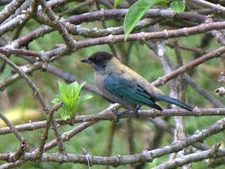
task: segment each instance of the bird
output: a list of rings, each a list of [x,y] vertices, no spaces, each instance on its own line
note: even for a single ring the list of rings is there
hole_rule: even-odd
[[[88,57],[81,60],[81,62],[85,62],[91,65],[94,69],[94,76],[95,82],[97,86],[106,98],[113,102],[118,103],[129,110],[131,109],[135,111],[136,115],[139,116],[138,110],[144,105],[162,111],[163,109],[157,104],[154,102],[160,101],[164,101],[178,106],[191,112],[194,108],[178,100],[173,98],[166,95],[159,89],[146,80],[146,79],[130,68],[120,62],[116,57],[111,54],[107,52],[100,51],[95,53]]]

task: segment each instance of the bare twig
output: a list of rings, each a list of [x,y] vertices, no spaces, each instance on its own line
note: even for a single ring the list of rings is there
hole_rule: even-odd
[[[195,110],[191,112],[186,110],[180,109],[165,109],[161,112],[162,111],[150,110],[139,110],[140,115],[140,119],[145,119],[149,117],[153,118],[163,116],[163,117],[178,116],[196,116],[194,117],[203,116],[224,116],[225,114],[225,108],[195,108]],[[85,121],[88,122],[93,122],[91,121],[97,122],[103,120],[115,120],[115,118],[114,114],[110,113],[106,114],[102,114],[98,113],[100,114],[83,115],[75,116],[75,118],[73,119],[69,119],[65,121],[61,119],[57,119],[56,121],[58,125],[69,125],[75,123],[81,123]],[[15,128],[19,131],[27,131],[34,130],[42,128],[44,128],[46,124],[46,121],[40,121],[36,122],[30,122],[25,124],[15,125]],[[11,132],[10,128],[6,127],[2,127],[1,129],[0,127],[0,134],[2,135],[11,133]],[[130,113],[129,113],[121,115],[120,119],[127,118],[134,118],[136,117],[134,112]]]
[[[0,112],[0,118],[6,123],[9,128],[12,134],[13,133],[19,141],[20,143],[25,142],[25,139],[15,127],[3,114],[4,113]]]

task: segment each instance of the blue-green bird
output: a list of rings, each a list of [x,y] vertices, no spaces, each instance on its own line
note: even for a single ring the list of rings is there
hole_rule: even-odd
[[[95,82],[98,87],[102,92],[104,96],[113,102],[120,103],[125,107],[130,109],[134,109],[137,114],[138,109],[143,105],[151,107],[156,109],[162,111],[161,107],[154,102],[159,101],[164,101],[178,106],[187,110],[192,111],[194,108],[180,101],[163,94],[163,92],[150,83],[144,78],[140,75],[131,69],[121,63],[117,58],[110,54],[106,52],[97,52],[89,57],[81,60],[82,62],[86,62],[90,64],[94,68],[95,72]]]

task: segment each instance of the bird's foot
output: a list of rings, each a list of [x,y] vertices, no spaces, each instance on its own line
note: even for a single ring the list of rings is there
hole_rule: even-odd
[[[136,118],[139,118],[140,117],[140,113],[138,111],[134,110],[135,112]]]
[[[140,117],[140,113],[138,111],[141,107],[141,105],[140,105],[138,106],[134,109],[134,111],[137,119],[138,118]]]
[[[120,113],[114,108],[111,109],[112,113],[116,115],[116,119],[113,121],[118,122],[119,122],[120,117]]]
[[[121,115],[125,114],[131,111],[131,109],[128,109],[124,111],[120,112],[119,112],[115,109],[114,108],[110,110],[116,115],[116,119],[115,122],[119,122]]]
[[[132,109],[128,109],[121,112],[119,112],[115,109],[114,108],[110,110],[117,116],[117,117],[115,121],[118,122],[120,119],[121,115],[131,112],[133,110],[135,112],[136,118],[139,118],[140,117],[140,113],[137,111],[139,110],[141,106],[137,106],[134,110]]]

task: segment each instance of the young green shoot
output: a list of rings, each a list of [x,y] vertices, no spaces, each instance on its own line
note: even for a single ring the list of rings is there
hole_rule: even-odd
[[[57,95],[55,99],[52,100],[52,103],[56,104],[62,102],[63,102],[63,104],[62,109],[64,110],[61,114],[61,118],[65,120],[69,118],[74,118],[78,109],[83,103],[89,99],[93,98],[92,97],[91,95],[86,95],[82,97],[80,97],[80,94],[81,90],[85,83],[79,84],[78,82],[74,82],[68,85],[68,84],[60,82],[58,82],[59,90],[59,95]]]

